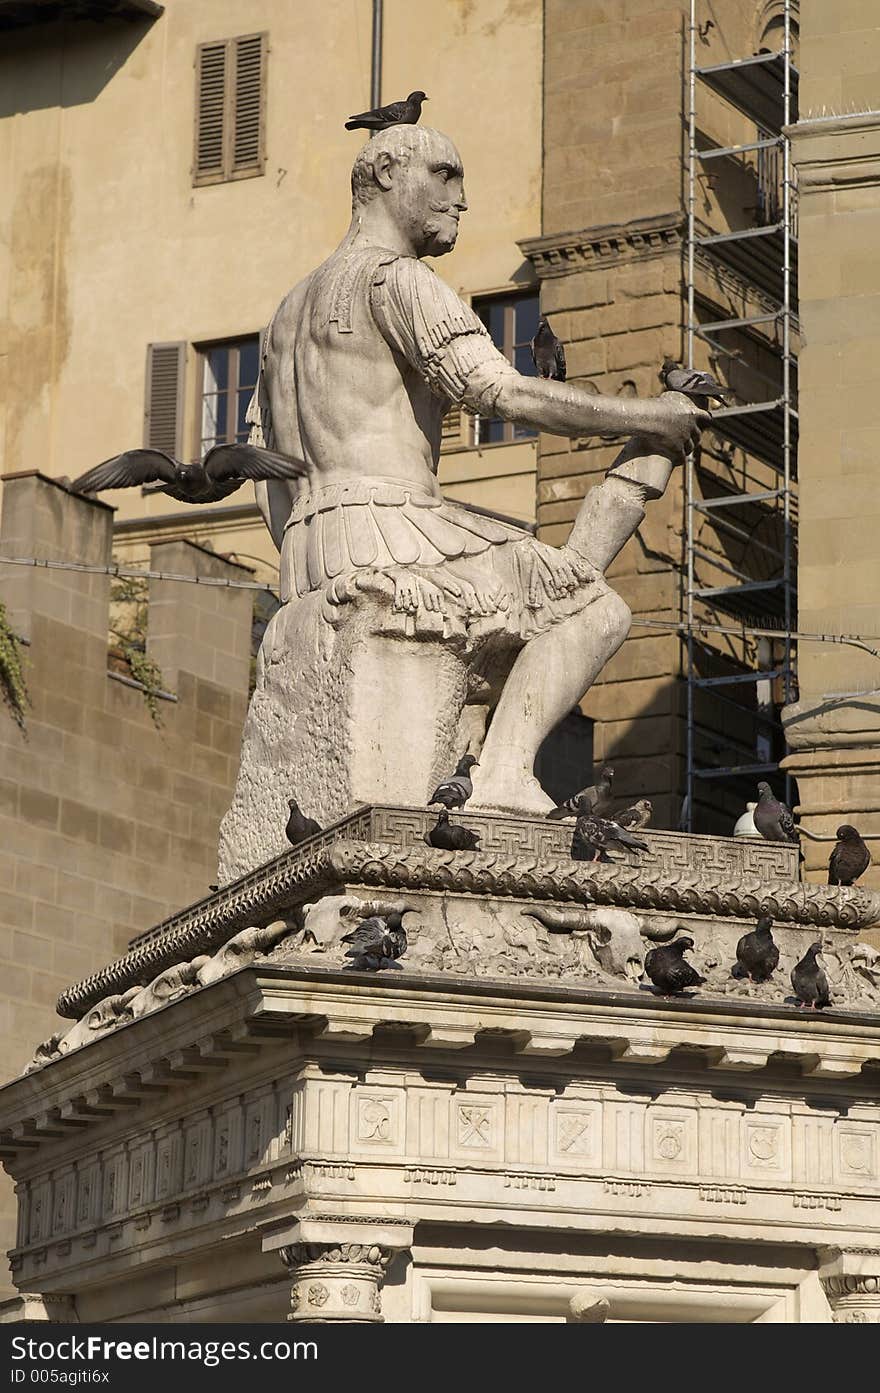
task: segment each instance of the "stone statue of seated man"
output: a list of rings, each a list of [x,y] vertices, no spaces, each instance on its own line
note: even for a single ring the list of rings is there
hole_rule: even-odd
[[[542,816],[552,805],[532,774],[540,742],[580,699],[629,631],[630,611],[603,578],[605,569],[644,518],[645,502],[662,494],[674,465],[696,442],[707,417],[677,392],[646,400],[594,396],[576,386],[519,374],[494,345],[479,318],[420,258],[451,252],[466,203],[461,157],[447,136],[424,126],[394,126],[368,140],[352,167],[352,222],[338,250],[285,297],[270,323],[252,416],[254,440],[306,460],[306,480],[257,484],[260,508],[281,554],[281,606],[265,635],[245,734],[238,788],[221,832],[221,875],[228,880],[283,848],[287,797],[325,824],[362,802],[420,804],[466,750],[480,754],[470,807]],[[453,403],[479,414],[573,437],[602,432],[633,436],[601,483],[587,494],[566,544],[557,549],[537,541],[529,532],[443,499],[436,479],[443,417]]]

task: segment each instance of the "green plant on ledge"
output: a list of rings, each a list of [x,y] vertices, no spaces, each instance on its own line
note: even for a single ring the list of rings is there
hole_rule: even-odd
[[[111,641],[109,660],[111,669],[129,676],[141,685],[146,706],[155,726],[161,729],[162,721],[158,699],[159,693],[167,691],[160,668],[146,653],[148,602],[147,585],[145,581],[131,577],[121,578],[112,585],[110,593],[111,615],[109,630]]]
[[[31,703],[25,679],[22,657],[23,642],[12,628],[5,605],[0,600],[0,691],[17,725],[23,730],[25,729],[25,710]]]

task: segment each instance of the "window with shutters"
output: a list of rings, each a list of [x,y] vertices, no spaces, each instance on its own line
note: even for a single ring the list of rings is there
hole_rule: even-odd
[[[536,332],[540,313],[538,294],[531,292],[475,298],[472,303],[473,310],[485,325],[495,345],[522,375],[538,375],[532,359],[530,343]],[[533,428],[495,419],[490,420],[480,417],[477,423],[479,444],[513,441],[533,437],[538,433]]]
[[[250,336],[202,346],[199,350],[201,373],[199,442],[202,455],[214,445],[247,441],[250,428],[244,419],[256,385],[260,353],[260,335]]]
[[[175,458],[181,458],[181,447],[186,344],[181,342],[150,344],[147,350],[144,441],[145,448],[158,449]]]
[[[196,61],[195,145],[192,183],[200,185],[262,175],[265,164],[264,148],[267,33],[244,36],[198,45]]]

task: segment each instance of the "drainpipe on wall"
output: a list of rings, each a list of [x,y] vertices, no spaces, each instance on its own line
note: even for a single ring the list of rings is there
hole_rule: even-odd
[[[377,108],[381,103],[383,8],[383,0],[373,0],[372,7],[372,42],[371,65],[371,89],[370,104],[371,108]]]

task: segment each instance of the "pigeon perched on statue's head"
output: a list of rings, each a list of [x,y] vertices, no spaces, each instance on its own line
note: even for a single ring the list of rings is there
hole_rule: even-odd
[[[371,134],[386,129],[390,126],[404,124],[416,124],[420,119],[422,103],[428,99],[423,91],[417,90],[410,93],[405,100],[393,102],[350,117],[345,123],[345,129],[350,130],[361,129],[368,130]]]
[[[823,947],[821,940],[811,945],[802,959],[796,964],[791,973],[791,984],[800,1008],[820,1009],[831,1004],[827,977],[817,958]]]
[[[836,830],[837,842],[830,855],[828,885],[851,886],[866,871],[872,859],[868,848],[856,828],[848,824],[843,824]]]

